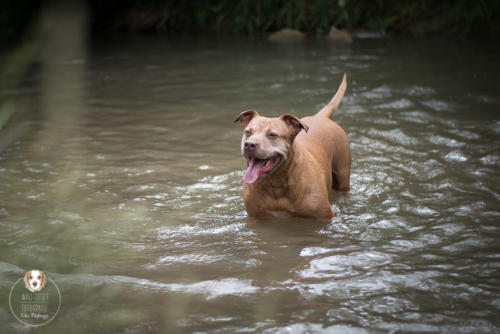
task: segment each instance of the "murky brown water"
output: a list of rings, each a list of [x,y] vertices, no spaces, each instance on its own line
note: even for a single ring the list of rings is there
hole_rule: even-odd
[[[395,40],[360,41],[348,46],[311,43],[284,46],[267,42],[184,38],[180,40],[146,39],[109,40],[95,43],[83,58],[60,54],[32,73],[21,90],[0,93],[31,101],[36,117],[28,123],[32,131],[0,153],[0,320],[2,331],[26,331],[10,314],[7,299],[9,287],[29,269],[41,268],[60,286],[63,304],[55,321],[36,330],[41,333],[150,332],[315,332],[364,333],[409,332],[490,333],[499,331],[500,293],[500,183],[499,48],[492,43]],[[341,106],[332,118],[345,128],[351,142],[353,161],[350,194],[337,196],[333,205],[340,215],[328,224],[300,218],[260,222],[247,221],[240,193],[245,163],[239,152],[240,127],[231,122],[241,111],[252,108],[267,116],[288,113],[303,116],[316,112],[334,93],[344,72],[348,73],[349,87]]]

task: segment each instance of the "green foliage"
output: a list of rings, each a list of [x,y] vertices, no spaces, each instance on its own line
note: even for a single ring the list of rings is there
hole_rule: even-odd
[[[111,27],[124,30],[155,31],[175,32],[180,31],[221,30],[250,34],[274,31],[285,27],[319,35],[325,34],[332,25],[352,29],[364,29],[384,31],[407,32],[414,34],[426,34],[438,32],[448,34],[494,33],[500,32],[500,0],[422,0],[418,1],[378,0],[121,0],[101,1],[95,0],[91,2],[95,20],[102,27]],[[146,18],[149,11],[149,18],[144,20],[147,24],[132,24],[134,14]]]
[[[94,31],[108,31],[112,30],[125,31],[171,33],[186,31],[195,31],[216,30],[228,32],[251,34],[271,32],[287,27],[319,36],[327,33],[332,25],[342,28],[371,30],[417,34],[430,34],[434,33],[458,35],[483,34],[495,35],[500,32],[500,0],[421,0],[417,1],[385,0],[105,0],[89,0],[91,11],[91,24]],[[34,14],[43,3],[41,0],[3,0],[0,9],[0,39],[7,39],[20,36]]]
[[[39,0],[0,0],[0,41],[15,42],[18,37],[23,34],[30,21],[35,15],[41,4]]]

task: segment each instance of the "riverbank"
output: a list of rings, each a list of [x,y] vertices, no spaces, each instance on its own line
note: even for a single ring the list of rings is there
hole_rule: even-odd
[[[187,32],[195,33],[213,31],[235,34],[255,35],[272,33],[285,28],[297,30],[311,36],[321,37],[328,34],[332,26],[350,31],[372,31],[413,36],[431,35],[466,36],[497,38],[500,32],[500,0],[482,1],[467,0],[461,1],[439,1],[425,0],[416,2],[384,1],[360,1],[350,0],[328,1],[321,0],[259,1],[233,0],[182,1],[168,0],[148,0],[104,1],[90,0],[85,2],[89,10],[89,30],[98,35],[113,32],[130,32],[144,34],[177,34]],[[22,37],[33,20],[49,4],[39,0],[4,1],[0,8],[0,27],[0,41],[5,47],[5,43],[14,43]]]
[[[359,1],[349,0],[331,1],[315,0],[311,1],[301,0],[279,1],[209,0],[201,3],[190,1],[163,1],[148,0],[144,1],[89,1],[92,15],[92,26],[95,31],[127,31],[131,32],[169,34],[185,31],[197,32],[211,30],[248,34],[259,34],[270,33],[286,28],[297,30],[309,35],[324,36],[330,31],[331,26],[349,30],[363,30],[420,36],[432,34],[465,36],[469,35],[494,36],[500,31],[500,1],[445,1],[437,2],[429,0],[414,2],[388,1]]]

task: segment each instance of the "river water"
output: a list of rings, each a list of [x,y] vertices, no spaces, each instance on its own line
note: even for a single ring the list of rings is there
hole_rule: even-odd
[[[60,311],[51,323],[36,330],[40,333],[258,332],[281,333],[322,332],[355,333],[427,332],[432,333],[491,333],[500,331],[500,184],[499,47],[493,43],[467,41],[378,39],[357,41],[350,45],[326,44],[317,40],[300,44],[276,44],[258,39],[184,37],[175,39],[145,38],[110,39],[94,42],[83,55],[56,54],[31,71],[19,90],[0,92],[5,96],[27,101],[34,116],[27,121],[30,131],[0,152],[0,320],[2,332],[27,332],[11,315],[7,301],[9,288],[29,269],[40,268],[59,286],[62,299]],[[314,114],[332,97],[345,71],[348,76],[348,88],[342,104],[333,117],[347,132],[352,150],[351,192],[337,195],[332,205],[339,213],[329,224],[306,219],[247,220],[241,196],[241,181],[246,163],[240,153],[241,127],[232,122],[242,110],[254,109],[269,117],[287,113],[302,116]]]

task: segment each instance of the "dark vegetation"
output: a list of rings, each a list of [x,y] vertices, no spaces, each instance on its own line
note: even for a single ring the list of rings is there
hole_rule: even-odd
[[[314,0],[105,0],[89,0],[91,30],[99,33],[107,31],[172,34],[183,32],[218,31],[234,33],[253,34],[272,32],[286,27],[296,29],[318,36],[325,34],[332,25],[353,30],[370,30],[417,35],[439,34],[464,36],[475,35],[494,37],[500,32],[500,0]],[[1,0],[0,11],[0,40],[13,40],[21,36],[29,22],[45,2],[40,0]]]
[[[500,0],[420,0],[416,1],[384,0],[116,0],[106,1],[92,0],[91,4],[94,26],[100,30],[122,30],[146,32],[172,33],[182,31],[216,30],[250,34],[275,31],[286,27],[317,35],[325,34],[332,25],[343,28],[372,30],[389,32],[408,33],[418,35],[436,33],[458,35],[483,34],[494,34],[500,31]]]
[[[9,42],[16,41],[24,33],[39,10],[41,5],[41,1],[37,0],[0,0],[0,41],[5,42]],[[1,44],[0,49],[1,51]]]

